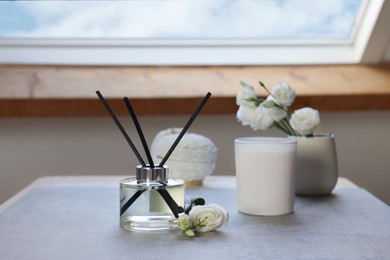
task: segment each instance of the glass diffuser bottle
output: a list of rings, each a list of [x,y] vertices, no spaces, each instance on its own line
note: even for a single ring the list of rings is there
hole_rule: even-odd
[[[167,230],[176,228],[177,217],[183,213],[185,188],[184,184],[184,180],[176,180],[168,179],[168,166],[156,166],[152,168],[148,165],[144,166],[140,165],[136,167],[136,177],[123,179],[120,183],[120,226],[127,230],[152,231],[163,230]]]
[[[141,164],[136,167],[136,178],[126,178],[120,182],[120,226],[127,230],[142,230],[146,231],[157,230],[167,230],[176,228],[177,219],[180,214],[184,212],[184,193],[185,191],[184,180],[172,180],[168,179],[168,168],[165,164],[179,142],[211,95],[210,91],[207,93],[186,124],[165,156],[158,165],[154,164],[139,122],[128,98],[123,99],[132,118],[144,148],[149,164],[146,164],[120,122],[99,90],[95,92],[131,148]]]

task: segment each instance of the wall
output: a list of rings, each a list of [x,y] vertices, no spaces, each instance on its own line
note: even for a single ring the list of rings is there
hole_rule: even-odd
[[[130,175],[134,173],[134,168],[137,163],[129,147],[110,118],[0,118],[0,203],[4,202],[9,197],[38,177],[50,175]],[[336,136],[340,175],[348,178],[360,186],[365,188],[390,205],[390,193],[388,189],[390,182],[390,110],[381,112],[369,112],[321,113],[321,128],[316,132],[333,132]],[[276,130],[256,132],[237,123],[233,115],[204,116],[200,115],[189,130],[207,136],[214,141],[219,149],[219,155],[215,175],[234,175],[234,151],[233,142],[234,138],[242,136],[265,135],[281,135]],[[154,136],[159,130],[171,127],[182,127],[187,120],[188,116],[141,117],[140,120],[147,138],[151,142]],[[126,128],[134,134],[134,129],[129,118],[121,118]]]
[[[390,61],[390,41],[387,46],[386,50],[383,56],[382,62],[385,63],[389,63]]]

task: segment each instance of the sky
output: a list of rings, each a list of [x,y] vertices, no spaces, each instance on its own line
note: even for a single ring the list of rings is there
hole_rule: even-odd
[[[243,39],[264,38],[344,38],[348,37],[354,24],[361,0],[233,0],[229,1],[219,0],[163,0],[155,1],[149,0],[135,1],[0,1],[0,37],[65,38],[135,38],[139,39],[160,38],[239,38]]]

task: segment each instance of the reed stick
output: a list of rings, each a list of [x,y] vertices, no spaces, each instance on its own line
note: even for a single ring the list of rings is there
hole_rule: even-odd
[[[178,136],[165,156],[161,161],[159,165],[159,167],[162,167],[166,162],[186,132],[196,117],[207,101],[210,98],[211,94],[212,93],[208,92],[196,109]]]
[[[100,100],[103,104],[113,120],[117,126],[128,143],[139,161],[142,166],[146,167],[146,165],[135,146],[126,132],[114,113],[104,98],[100,91],[96,91],[96,93]]]
[[[154,168],[155,166],[149,149],[144,135],[141,127],[138,120],[136,115],[134,111],[128,98],[126,97],[123,99],[129,112],[131,116],[137,131],[144,149],[146,155],[149,163],[150,168]]]

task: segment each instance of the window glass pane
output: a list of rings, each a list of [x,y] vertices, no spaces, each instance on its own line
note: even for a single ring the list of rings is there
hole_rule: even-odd
[[[113,39],[117,38],[138,39],[280,39],[284,38],[297,39],[333,39],[344,39],[349,38],[354,30],[363,0],[238,0],[234,1],[190,0],[165,0],[153,1],[140,1],[0,1],[0,38],[106,38]]]

